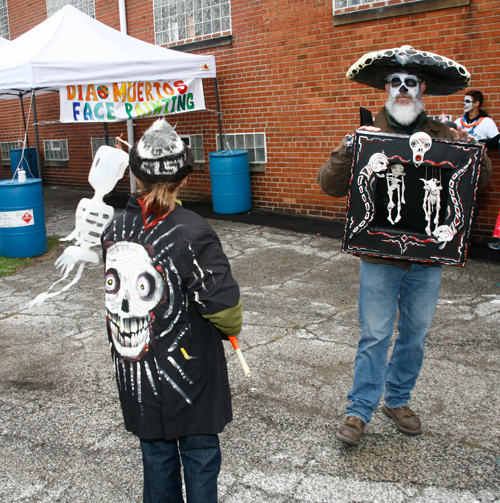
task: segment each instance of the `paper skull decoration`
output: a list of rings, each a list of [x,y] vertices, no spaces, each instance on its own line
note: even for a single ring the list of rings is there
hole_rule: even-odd
[[[426,133],[422,132],[418,132],[410,136],[409,143],[413,153],[413,162],[417,168],[421,165],[424,160],[424,156],[430,149],[432,145],[432,140],[430,136]]]

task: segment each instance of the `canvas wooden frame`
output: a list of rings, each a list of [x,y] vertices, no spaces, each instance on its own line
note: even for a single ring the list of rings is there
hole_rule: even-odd
[[[342,251],[348,253],[414,261],[464,266],[473,225],[484,145],[480,143],[431,138],[427,136],[431,143],[427,151],[417,140],[416,135],[409,136],[396,134],[357,131],[354,138],[352,167]],[[439,194],[439,201],[431,212],[431,219],[425,217],[432,208],[431,190],[425,190],[426,185]],[[404,175],[394,176],[403,169]]]

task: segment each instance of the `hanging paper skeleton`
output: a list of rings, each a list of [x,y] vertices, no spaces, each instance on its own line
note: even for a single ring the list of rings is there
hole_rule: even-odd
[[[402,204],[405,204],[405,188],[404,177],[406,174],[404,170],[404,166],[401,164],[395,164],[390,166],[390,172],[386,174],[387,184],[387,189],[389,196],[389,202],[387,206],[388,212],[388,219],[393,225],[401,220],[401,208]],[[396,209],[396,215],[393,219],[392,212],[395,207]],[[397,202],[393,202],[395,198]]]
[[[28,306],[41,306],[46,299],[54,297],[66,291],[79,281],[82,275],[86,262],[95,264],[99,264],[99,255],[90,248],[100,244],[100,236],[105,226],[114,217],[114,209],[103,202],[103,197],[111,191],[123,176],[128,164],[128,154],[120,149],[102,145],[97,152],[90,170],[88,179],[95,192],[93,199],[83,198],[78,205],[75,217],[75,230],[60,241],[75,241],[74,245],[67,247],[55,263],[56,268],[60,270],[62,277],[53,283],[47,292],[40,293]],[[74,279],[58,291],[51,291],[57,284],[67,279],[71,272],[79,262],[79,266]]]

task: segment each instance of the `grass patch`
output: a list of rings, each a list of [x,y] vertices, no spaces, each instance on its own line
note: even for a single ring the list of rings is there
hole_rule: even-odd
[[[26,258],[18,258],[0,257],[0,277],[3,277],[12,275],[21,268],[27,267],[31,265],[36,261],[44,260],[44,258],[50,258],[51,252],[59,246],[59,236],[47,237],[47,252],[41,256]]]

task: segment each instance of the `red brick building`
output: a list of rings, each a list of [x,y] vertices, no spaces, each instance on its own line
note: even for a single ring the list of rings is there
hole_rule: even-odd
[[[216,59],[218,88],[223,129],[229,140],[250,150],[253,205],[260,208],[341,220],[345,217],[345,200],[335,200],[323,194],[316,183],[316,175],[319,167],[342,137],[359,126],[359,106],[376,111],[385,103],[385,93],[347,81],[346,70],[365,52],[407,45],[444,55],[466,66],[472,75],[471,89],[480,89],[486,97],[482,108],[500,125],[500,10],[497,0],[315,0],[308,2],[300,0],[124,0],[128,34],[145,41],[188,52],[214,55]],[[87,178],[92,159],[92,139],[99,141],[104,137],[103,124],[82,125],[57,123],[59,116],[59,100],[55,94],[37,96],[36,104],[39,126],[42,176],[45,184],[90,188]],[[46,19],[48,15],[69,2],[109,26],[120,30],[119,0],[8,0],[5,7],[8,21],[1,34],[12,40]],[[181,114],[170,118],[180,135],[197,135],[203,146],[197,169],[190,178],[183,198],[210,200],[209,152],[219,150],[215,140],[218,132],[214,86],[210,79],[204,85],[207,110]],[[498,151],[489,151],[494,163],[494,175],[488,187],[482,191],[474,231],[476,238],[490,237],[500,208],[500,165]],[[0,101],[0,143],[14,142],[22,137],[23,128],[19,100]],[[426,97],[427,115],[439,115],[443,110],[455,119],[462,114],[462,92],[448,97]],[[44,140],[67,140],[67,159],[63,163],[47,159]],[[136,141],[152,122],[152,118],[133,121]],[[0,176],[4,180],[12,175],[8,158],[4,152]],[[126,133],[126,123],[109,125],[109,136]],[[118,186],[117,191],[125,192],[129,189],[128,175]],[[31,125],[29,131],[30,146],[35,146],[35,136]],[[29,99],[24,99],[25,110],[29,111]]]

